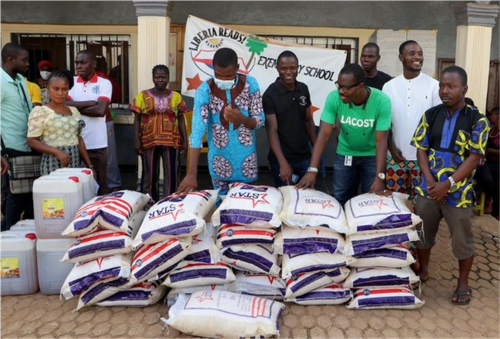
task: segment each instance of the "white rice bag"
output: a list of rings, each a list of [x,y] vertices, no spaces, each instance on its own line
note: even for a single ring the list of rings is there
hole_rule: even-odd
[[[320,271],[295,275],[286,280],[286,292],[285,296],[287,299],[297,297],[332,284],[337,284],[341,283],[346,279],[350,272],[349,268],[341,267],[336,269],[328,271]]]
[[[74,237],[86,234],[91,232],[99,226],[110,230],[127,232],[129,225],[129,219],[146,205],[150,200],[149,195],[143,194],[135,191],[123,190],[96,197],[83,205],[74,216],[73,220],[63,232],[62,235]]]
[[[282,224],[279,215],[283,205],[282,195],[278,189],[268,186],[258,186],[241,183],[234,183],[231,187],[226,197],[220,206],[214,213],[212,217],[213,224],[217,227],[223,224],[227,224],[246,225],[264,228],[277,228]]]
[[[167,302],[168,306],[172,306],[178,299],[179,295],[183,294],[188,296],[194,293],[199,291],[210,290],[215,291],[213,290],[224,291],[232,291],[232,289],[234,282],[233,283],[220,285],[198,286],[189,287],[185,288],[174,288],[169,291],[167,297]]]
[[[317,289],[313,291],[297,297],[291,298],[286,299],[287,302],[293,302],[302,305],[336,305],[345,303],[349,301],[352,297],[352,293],[351,289],[338,285],[333,284],[322,288]]]
[[[408,267],[396,268],[385,268],[381,267],[371,268],[361,268],[352,268],[350,273],[343,285],[350,288],[383,286],[404,285],[411,285],[420,281],[419,277]]]
[[[137,212],[137,213],[133,215],[129,222],[127,233],[131,238],[132,239],[134,239],[147,213],[145,210],[141,210]]]
[[[354,297],[352,301],[346,307],[350,309],[416,309],[422,307],[425,303],[425,302],[416,297],[410,287],[411,286],[388,286],[386,287],[374,287],[355,289],[353,293]]]
[[[422,221],[420,217],[410,211],[406,205],[409,195],[397,192],[393,192],[391,196],[387,197],[371,193],[362,194],[355,197],[348,201],[345,206],[345,210],[348,226],[348,234],[353,234],[363,232],[390,231],[410,228],[415,226]]]
[[[193,336],[227,338],[239,338],[262,337],[266,338],[279,335],[278,321],[284,305],[278,302],[263,298],[237,294],[225,291],[216,291],[207,290],[194,293],[190,296],[180,295],[176,303],[169,310],[169,319],[164,321],[170,326],[188,335]]]
[[[173,288],[184,288],[198,286],[218,285],[230,283],[235,280],[235,276],[231,268],[227,265],[223,263],[208,264],[204,263],[182,261],[173,271],[171,271],[168,275],[163,283],[166,286]]]
[[[347,236],[344,251],[344,255],[358,255],[364,252],[377,249],[392,247],[414,241],[418,241],[419,237],[417,231],[409,229],[398,230],[389,232],[371,233],[367,234],[363,233],[355,234]]]
[[[293,227],[305,228],[306,227],[325,226],[339,233],[345,233],[348,231],[345,216],[342,207],[335,198],[323,192],[312,189],[297,189],[293,186],[285,186],[279,188],[284,200],[283,208],[280,214],[280,219],[287,225]]]
[[[321,253],[303,254],[287,254],[283,256],[282,269],[282,278],[287,279],[297,274],[329,270],[334,270],[334,269],[346,266],[346,256],[339,254],[333,254],[326,252]]]
[[[227,247],[235,245],[257,244],[268,245],[272,245],[276,231],[275,229],[264,229],[253,227],[228,224],[230,225],[222,225],[218,231],[216,244],[218,248]]]
[[[157,280],[168,274],[189,253],[189,247],[191,244],[191,239],[175,239],[175,238],[151,245],[142,245],[133,256],[132,262],[130,279],[131,285],[145,281],[156,276]]]
[[[142,244],[153,244],[173,238],[181,237],[192,236],[201,232],[206,224],[204,219],[206,215],[213,207],[217,196],[217,192],[213,190],[208,190],[204,191],[196,191],[181,195],[172,195],[161,200],[150,208],[133,242],[133,248],[136,248]]]
[[[114,277],[104,280],[100,280],[93,284],[86,290],[80,295],[78,304],[76,309],[78,310],[86,306],[90,306],[96,304],[101,301],[117,293],[125,286],[129,283],[128,278],[118,278]]]
[[[131,254],[123,254],[100,258],[89,261],[75,264],[73,268],[67,277],[61,289],[61,295],[67,300],[83,292],[96,282],[112,278],[128,278],[131,271]]]
[[[132,307],[143,307],[155,304],[163,298],[164,298],[167,292],[167,287],[160,285],[157,283],[147,283],[143,282],[134,285],[127,289],[119,291],[106,299],[97,303],[98,306],[109,306]]]
[[[345,241],[342,235],[325,227],[308,227],[304,229],[283,226],[279,235],[275,237],[274,247],[279,254],[304,254],[325,252],[342,254]]]
[[[62,261],[70,262],[74,263],[91,260],[101,257],[119,254],[124,254],[130,252],[131,250],[132,239],[124,232],[118,231],[113,231],[105,229],[99,229],[91,233],[78,237],[65,254]]]
[[[401,245],[392,247],[380,249],[366,251],[358,255],[352,256],[347,256],[347,265],[353,267],[401,267],[408,266],[414,263],[415,259],[409,250],[404,246]]]
[[[283,279],[265,274],[259,274],[237,271],[236,276],[236,281],[232,284],[234,288],[230,289],[234,292],[239,293],[268,298],[276,300],[282,300],[285,293],[285,283]]]
[[[280,268],[277,261],[278,259],[272,248],[261,245],[236,245],[222,249],[221,256],[222,261],[235,268],[247,272],[268,274],[274,276],[279,276]]]
[[[211,222],[207,222],[206,226],[202,232],[193,236],[189,254],[183,259],[186,261],[193,261],[207,263],[215,263],[220,262],[220,252],[215,243],[215,230]]]

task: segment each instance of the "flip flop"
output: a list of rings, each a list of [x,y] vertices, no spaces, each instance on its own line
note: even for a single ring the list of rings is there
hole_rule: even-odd
[[[426,278],[423,278],[419,276],[421,283],[426,283],[430,278],[428,274]]]
[[[470,302],[472,295],[472,291],[470,288],[467,290],[460,290],[457,288],[454,293],[453,296],[455,296],[456,294],[457,299],[455,300],[454,301],[452,296],[452,303],[456,305],[468,305]],[[460,301],[458,300],[462,297],[469,297],[468,299]]]

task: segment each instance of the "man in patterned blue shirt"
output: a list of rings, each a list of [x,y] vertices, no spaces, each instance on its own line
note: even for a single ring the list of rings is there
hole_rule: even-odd
[[[422,242],[417,243],[420,266],[420,279],[425,282],[429,277],[428,267],[431,250],[434,245],[440,221],[444,217],[449,227],[452,239],[452,252],[459,261],[459,273],[458,284],[451,301],[457,305],[467,305],[470,301],[472,292],[468,285],[468,276],[473,263],[475,249],[471,223],[472,207],[474,197],[472,183],[473,175],[481,157],[485,155],[489,126],[487,119],[477,108],[465,104],[465,95],[467,91],[467,73],[459,66],[451,66],[444,70],[439,80],[439,95],[443,103],[426,111],[416,130],[411,144],[417,148],[417,157],[423,176],[417,188],[416,211],[422,219],[424,232]]]
[[[219,195],[226,195],[230,183],[237,182],[249,183],[257,180],[258,174],[255,129],[263,127],[265,119],[258,82],[251,76],[238,73],[238,61],[236,53],[230,48],[221,48],[215,54],[213,59],[214,77],[203,82],[196,91],[194,102],[194,110],[192,124],[192,132],[190,136],[189,167],[187,175],[180,184],[177,193],[186,193],[197,188],[197,171],[199,155],[202,147],[203,137],[206,131],[209,146],[208,155],[208,165],[214,189],[219,189]]]

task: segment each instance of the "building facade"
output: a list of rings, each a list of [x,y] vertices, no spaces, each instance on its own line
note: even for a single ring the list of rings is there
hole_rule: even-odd
[[[293,42],[347,50],[349,62],[359,62],[360,48],[370,40],[380,45],[382,58],[378,69],[395,76],[402,72],[397,49],[400,43],[408,39],[415,39],[423,46],[425,58],[424,72],[434,76],[447,66],[454,63],[461,32],[457,28],[457,2],[439,1],[387,1],[383,2],[355,1],[294,1],[290,2],[272,1],[156,1],[164,5],[170,24],[166,34],[168,57],[163,61],[171,70],[171,89],[180,90],[184,44],[183,37],[187,16],[192,15],[250,33]],[[36,65],[40,60],[49,59],[59,68],[74,70],[74,59],[79,50],[93,49],[98,56],[98,68],[113,77],[120,85],[117,96],[113,99],[112,109],[116,114],[115,120],[118,145],[130,144],[130,148],[118,147],[119,164],[136,164],[136,159],[130,151],[133,144],[132,127],[133,117],[126,109],[128,103],[138,91],[144,89],[144,77],[150,77],[150,73],[141,69],[140,61],[142,44],[137,3],[140,1],[16,1],[3,2],[1,14],[2,30],[1,36],[2,44],[12,41],[20,43],[29,50],[31,65],[29,79],[35,79],[38,75]],[[499,104],[499,73],[498,60],[500,56],[498,15],[498,1],[484,2],[492,13],[491,50],[489,54],[490,74],[487,99],[485,107],[489,109]],[[259,165],[266,166],[268,145],[265,130],[259,130],[258,135]],[[331,166],[336,142],[331,140],[325,159],[327,166]],[[473,3],[475,7],[482,11],[482,4]],[[153,44],[157,41],[154,35],[149,36]],[[187,105],[192,105],[191,98],[186,98]]]

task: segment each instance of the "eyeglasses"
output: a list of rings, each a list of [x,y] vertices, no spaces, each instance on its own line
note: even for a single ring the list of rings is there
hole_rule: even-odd
[[[336,81],[335,84],[338,90],[343,90],[343,92],[346,92],[362,83],[363,82],[359,82],[353,85],[348,86],[346,85],[342,85],[344,86],[339,85],[338,81]]]

